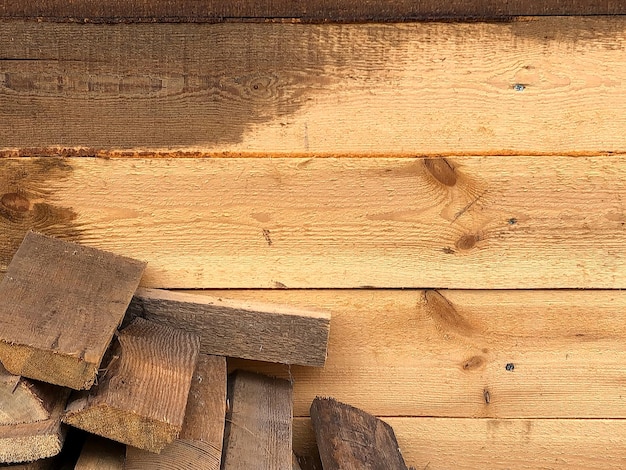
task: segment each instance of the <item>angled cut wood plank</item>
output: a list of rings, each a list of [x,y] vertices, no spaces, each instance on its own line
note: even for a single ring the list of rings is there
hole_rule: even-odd
[[[153,452],[159,452],[179,435],[182,427],[188,395],[199,351],[199,339],[195,335],[138,318],[117,335],[117,341],[110,354],[111,358],[96,387],[73,398],[68,405],[63,421],[73,426],[116,441]]]
[[[420,470],[448,470],[452,469],[467,470],[485,469],[496,470],[569,470],[573,469],[600,470],[622,470],[626,459],[626,444],[622,438],[626,430],[626,423],[622,420],[542,419],[477,419],[455,418],[385,418],[384,420],[393,427],[405,460],[408,465]],[[298,454],[305,455],[315,451],[315,436],[309,418],[296,418],[294,422],[294,448]]]
[[[15,2],[4,0],[0,2],[0,19],[33,19],[46,21],[103,23],[132,22],[217,22],[243,20],[247,21],[256,20],[260,21],[294,19],[311,22],[354,21],[408,21],[418,19],[483,18],[507,18],[514,15],[612,15],[626,14],[626,6],[620,1],[598,0],[591,2],[584,0],[546,0],[539,2],[528,0],[510,0],[506,2],[495,0],[471,0],[442,2],[435,0],[389,0],[382,2],[364,2],[356,0],[310,0],[306,2],[276,1],[243,1],[209,0],[201,2],[190,0],[155,0],[148,2],[133,0],[82,0],[69,3],[62,0],[41,0],[25,2]]]
[[[288,381],[245,372],[236,372],[229,379],[228,401],[229,405],[226,421],[224,444],[222,459],[222,470],[237,470],[245,468],[254,468],[258,470],[284,470],[292,467],[292,385]]]
[[[65,436],[65,429],[61,422],[61,415],[65,407],[69,393],[67,390],[47,384],[34,382],[9,374],[0,364],[0,462],[25,462],[52,457],[58,454],[62,448]]]
[[[355,287],[540,288],[626,288],[626,214],[622,195],[626,193],[626,158],[619,156],[589,157],[491,157],[432,159],[371,158],[283,159],[44,159],[45,164],[60,169],[47,172],[40,159],[0,159],[0,227],[10,238],[0,240],[0,256],[3,266],[14,252],[13,243],[32,225],[91,245],[150,262],[142,281],[145,287],[195,288],[270,287],[309,288]],[[45,187],[43,207],[38,202]]]
[[[139,314],[149,320],[197,333],[201,339],[201,348],[204,353],[230,357],[235,357],[287,364],[296,364],[308,366],[323,366],[326,359],[328,338],[330,325],[330,314],[321,310],[303,309],[287,306],[254,302],[247,302],[152,289],[138,289],[129,308],[131,313]]]
[[[90,435],[87,438],[75,467],[74,470],[124,470],[125,452],[125,445],[98,436]]]
[[[145,267],[145,263],[125,258],[106,252],[29,232],[9,265],[6,275],[0,284],[0,360],[11,373],[75,389],[86,389],[92,385],[105,352],[116,329],[120,324]]]
[[[225,358],[200,354],[189,395],[183,427],[178,439],[164,448],[160,454],[151,453],[132,447],[127,447],[124,470],[168,470],[174,468],[202,470],[220,470],[226,408],[227,375]]]
[[[408,470],[401,454],[392,426],[363,411],[330,398],[318,398],[313,401],[310,411],[311,418],[322,463],[325,470]]]
[[[483,154],[591,154],[626,151],[625,77],[626,17],[542,17],[509,22],[317,25],[290,24],[148,25],[88,25],[23,22],[4,22],[0,31],[0,121],[4,123],[0,150],[14,155],[101,154],[143,154],[147,151],[219,155],[386,155],[393,156]],[[385,9],[388,2],[360,2]],[[141,2],[151,9],[152,2]]]

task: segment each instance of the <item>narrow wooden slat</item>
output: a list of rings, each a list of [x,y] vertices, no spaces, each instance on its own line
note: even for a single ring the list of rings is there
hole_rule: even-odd
[[[99,377],[98,385],[88,392],[75,395],[68,405],[63,421],[70,425],[97,435],[152,452],[159,452],[168,444],[178,437],[183,424],[188,395],[199,352],[199,338],[195,335],[138,318],[129,326],[117,334],[117,341],[110,353],[111,358],[106,368]]]
[[[222,470],[236,470],[252,468],[260,470],[284,470],[292,467],[292,384],[285,380],[276,379],[246,372],[237,372],[229,377],[228,404],[222,460]]]
[[[328,360],[323,370],[231,360],[230,368],[243,368],[294,379],[294,412],[296,416],[308,416],[309,406],[316,395],[331,396],[379,416],[413,416],[521,418],[532,417],[563,418],[626,418],[626,407],[623,397],[623,365],[626,361],[624,312],[626,308],[626,294],[621,291],[444,291],[440,293],[419,291],[230,291],[210,293],[234,298],[283,303],[296,306],[325,308],[333,311]],[[484,399],[488,391],[489,403]]]
[[[138,289],[129,308],[129,313],[140,315],[148,320],[189,331],[200,336],[202,353],[288,364],[296,364],[308,366],[323,366],[326,359],[330,320],[330,314],[322,311],[307,310],[281,305],[236,301],[155,289]]]
[[[447,23],[324,25],[268,24],[170,25],[84,25],[5,21],[0,30],[0,120],[3,124],[0,151],[5,154],[45,155],[58,153],[91,155],[140,154],[146,150],[217,155],[390,155],[395,156],[477,154],[591,154],[626,151],[626,116],[620,111],[626,107],[626,63],[622,58],[626,43],[626,17],[530,18],[506,23]],[[384,7],[386,2],[360,2]]]
[[[104,22],[218,22],[232,20],[249,21],[253,20],[264,21],[271,19],[295,19],[312,22],[353,21],[405,21],[418,19],[459,18],[505,18],[515,15],[593,15],[626,14],[626,8],[621,1],[597,0],[591,2],[584,0],[546,0],[539,2],[528,0],[511,0],[504,2],[496,0],[457,0],[442,2],[435,0],[392,0],[369,2],[354,0],[310,0],[306,2],[280,1],[208,0],[200,2],[191,0],[154,0],[150,2],[115,0],[82,0],[70,2],[59,0],[41,0],[26,2],[18,2],[11,0],[1,0],[0,5],[0,18],[21,18],[53,21]]]
[[[75,467],[74,470],[125,470],[125,445],[96,436],[90,434],[87,438]]]
[[[75,389],[87,389],[94,383],[101,362],[116,329],[121,323],[128,305],[145,269],[145,263],[86,247],[29,232],[11,262],[6,275],[0,284],[0,360],[11,373]]]
[[[226,410],[226,392],[227,384],[226,361],[223,357],[200,355],[190,390],[183,427],[179,438],[162,450],[160,454],[151,453],[132,447],[127,448],[124,470],[164,470],[175,469],[220,470]]]
[[[0,159],[0,234],[0,259],[3,266],[11,259],[16,242],[30,228],[149,262],[143,281],[144,286],[176,288],[331,287],[566,288],[626,288],[626,213],[623,196],[626,192],[626,158],[619,156],[589,157],[450,157],[444,160],[387,158],[355,159],[95,159]]]
[[[568,470],[576,468],[590,470],[622,470],[626,459],[626,445],[622,437],[626,431],[626,422],[622,420],[582,420],[522,419],[518,420],[433,418],[382,418],[394,428],[406,463],[420,470],[447,470],[451,469],[466,470],[484,469],[497,470],[537,470]],[[296,418],[294,422],[294,448],[296,452],[306,454],[314,447],[315,439],[309,418]]]
[[[0,468],[4,468],[7,470],[50,470],[54,469],[54,459],[41,459],[36,461],[18,464],[0,464]]]

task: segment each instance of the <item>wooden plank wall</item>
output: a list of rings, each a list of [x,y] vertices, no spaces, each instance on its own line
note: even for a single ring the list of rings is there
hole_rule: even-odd
[[[0,1],[0,271],[4,271],[24,234],[30,229],[149,261],[143,286],[190,289],[195,293],[328,309],[333,313],[328,360],[325,369],[279,366],[233,359],[228,366],[273,374],[294,381],[294,450],[306,454],[315,450],[307,409],[315,395],[329,395],[378,415],[394,426],[406,463],[420,469],[620,469],[626,460],[626,406],[623,392],[626,289],[626,99],[626,17],[626,6],[623,2],[568,0],[330,2],[119,1],[25,2]]]

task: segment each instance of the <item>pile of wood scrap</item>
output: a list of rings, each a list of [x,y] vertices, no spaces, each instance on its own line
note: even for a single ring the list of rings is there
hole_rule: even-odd
[[[226,356],[317,367],[325,364],[330,323],[329,313],[148,289],[137,289],[146,263],[29,232],[15,255],[0,287],[0,463],[18,468],[137,469],[193,468],[198,469],[259,469],[316,468],[320,462],[297,461],[292,451],[293,382],[239,370],[228,375]],[[371,415],[329,399],[315,399],[311,411],[323,468],[406,469],[391,428]],[[80,455],[70,464],[58,457],[64,448],[77,447],[70,436],[81,436]]]

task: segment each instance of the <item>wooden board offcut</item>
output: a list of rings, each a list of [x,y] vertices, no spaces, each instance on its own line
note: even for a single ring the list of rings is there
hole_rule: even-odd
[[[0,4],[0,18],[96,23],[139,22],[200,22],[290,20],[309,22],[358,21],[407,21],[420,19],[481,18],[507,18],[514,15],[613,15],[626,13],[626,7],[623,2],[611,0],[545,0],[538,2],[531,0],[455,0],[444,2],[436,0],[390,0],[365,2],[357,0],[308,0],[304,2],[282,1],[207,0],[200,2],[192,0],[153,0],[149,2],[134,0],[81,0],[69,2],[62,0],[41,0],[25,2],[2,0]]]
[[[222,460],[222,470],[236,470],[252,468],[259,470],[283,470],[292,468],[292,384],[285,380],[272,378],[246,372],[238,371],[229,377],[228,392],[228,404]]]
[[[109,155],[122,151],[137,155],[147,150],[218,155],[326,155],[589,154],[626,151],[626,91],[624,51],[626,43],[626,17],[527,18],[511,22],[318,25],[288,24],[183,24],[87,25],[5,21],[0,30],[0,120],[3,124],[0,151],[5,154],[32,155],[68,154]],[[386,2],[360,2],[386,8]],[[152,2],[140,2],[150,9]]]
[[[106,368],[99,376],[98,384],[91,391],[76,395],[68,405],[63,421],[70,425],[97,435],[152,452],[159,452],[168,444],[177,438],[182,428],[189,391],[199,352],[199,339],[195,335],[138,318],[129,326],[117,334],[117,342],[110,353],[110,360]]]
[[[125,470],[125,445],[97,436],[89,435],[82,449],[74,470]]]
[[[234,357],[287,364],[296,364],[308,366],[323,366],[326,359],[328,338],[330,325],[330,314],[321,310],[299,309],[291,306],[240,301],[154,289],[139,289],[135,294],[128,312],[140,315],[148,320],[189,331],[200,336],[202,353],[230,357]]]
[[[147,287],[189,288],[318,287],[580,288],[626,288],[626,206],[626,158],[620,156],[574,157],[495,157],[415,158],[225,159],[0,159],[0,231],[8,235],[0,239],[0,268],[7,264],[29,227],[149,262],[142,284]]]
[[[87,389],[93,384],[101,362],[116,329],[120,324],[145,267],[145,263],[106,252],[29,232],[9,265],[7,273],[0,283],[0,360],[11,373],[75,389]]]
[[[225,358],[200,354],[193,378],[186,409],[185,420],[179,438],[164,448],[159,455],[127,446],[124,470],[166,470],[175,469],[220,470],[226,410],[227,371]]]
[[[626,444],[623,438],[626,428],[625,420],[529,419],[511,419],[417,418],[383,418],[394,428],[406,464],[420,470],[474,470],[478,469],[501,470],[569,470],[574,469],[597,470],[623,470],[626,459]],[[302,456],[314,451],[315,439],[309,418],[296,418],[294,422],[294,450]]]

